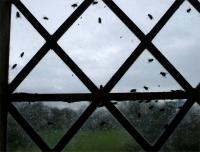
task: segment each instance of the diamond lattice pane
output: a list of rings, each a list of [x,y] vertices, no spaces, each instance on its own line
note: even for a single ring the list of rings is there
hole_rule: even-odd
[[[165,144],[162,149],[165,151],[199,151],[200,149],[199,143],[200,141],[200,133],[199,135],[200,127],[200,121],[199,117],[200,113],[200,108],[198,104],[194,104],[192,107],[181,122],[176,129],[169,139]]]
[[[51,50],[50,51],[39,63],[31,72],[26,78],[18,87],[15,91],[16,92],[37,93],[75,93],[73,92],[80,93],[88,93],[89,91],[74,73],[69,69],[67,65],[65,65],[59,57]]]
[[[10,47],[9,66],[9,82],[11,82],[15,77],[23,68],[29,61],[37,52],[42,46],[45,42],[45,41],[40,35],[34,28],[21,13],[13,4],[12,8],[11,21],[11,28],[10,43]],[[17,17],[17,13],[19,13],[20,17]]]
[[[26,0],[22,0],[22,1],[24,4],[36,18],[48,31],[49,33],[53,34],[68,17],[78,8],[76,7],[72,7],[73,4],[77,4],[78,7],[83,1],[84,0],[75,0],[77,1],[71,0],[66,0],[68,1],[62,0],[41,0],[43,1],[37,0],[28,1]]]
[[[134,151],[138,151],[141,149],[140,147],[135,141],[113,117],[105,108],[98,108],[89,118],[86,122],[81,129],[74,137],[66,147],[64,151],[93,151],[97,152],[106,151],[112,151],[119,152],[123,151],[125,152]]]
[[[112,92],[133,92],[133,90],[135,90],[134,92],[156,92],[178,90],[183,90],[182,88],[164,68],[159,63],[148,51],[149,50],[145,50],[130,68],[116,85],[113,89]]]
[[[126,116],[131,123],[142,135],[146,139],[152,144],[156,141],[165,130],[168,126],[171,121],[177,113],[181,108],[185,102],[185,100],[179,100],[146,100],[126,101],[118,102],[117,104],[117,108]]]
[[[107,8],[104,3],[100,1],[95,5],[91,5],[84,13],[74,24],[69,30],[58,42],[61,46],[66,52],[78,65],[86,74],[96,85],[104,85],[111,77],[128,57],[135,48],[139,43],[139,41],[120,20]]]
[[[199,83],[200,67],[198,66],[200,63],[199,56],[200,58],[200,50],[199,52],[200,47],[199,43],[200,35],[199,29],[200,23],[200,15],[186,0],[183,4],[161,31],[153,41],[153,42],[177,69],[188,81],[194,87]],[[187,10],[191,9],[189,12]]]
[[[173,3],[175,1],[173,0],[166,0],[168,1],[160,0],[138,0],[140,1],[134,0],[129,1],[127,0],[118,0],[114,1],[128,16],[135,24],[146,34],[154,27],[159,20]]]
[[[88,102],[71,103],[57,102],[48,102],[38,103],[40,102],[32,103],[28,102],[25,102],[21,103],[15,103],[15,106],[20,113],[34,129],[50,147],[53,148],[61,138],[77,120],[85,109],[86,109],[89,104]],[[11,125],[11,129],[15,130],[14,127],[13,129]],[[19,146],[21,145],[18,146],[22,149],[24,148]]]
[[[34,152],[38,151],[39,152],[40,150],[34,143],[31,139],[21,127],[10,114],[8,114],[7,125],[7,150],[9,151],[18,152],[25,152],[29,151],[30,152]]]

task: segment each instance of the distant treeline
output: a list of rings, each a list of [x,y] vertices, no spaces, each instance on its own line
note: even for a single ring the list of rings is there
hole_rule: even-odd
[[[153,143],[159,136],[168,126],[170,122],[178,111],[182,108],[184,101],[181,100],[177,101],[159,101],[155,100],[153,101],[129,101],[121,103],[116,104],[117,108],[119,109],[147,140]],[[54,107],[50,107],[41,103],[31,103],[26,102],[22,103],[19,103],[15,105],[20,112],[33,127],[36,131],[41,132],[47,130],[68,130],[79,117],[86,107],[84,106],[78,110],[74,110],[70,108],[66,108],[60,109]],[[178,151],[182,150],[187,151],[200,151],[200,116],[199,118],[200,111],[197,105],[189,112],[170,138],[166,145],[163,147],[163,151]],[[83,130],[90,130],[94,131],[99,130],[119,130],[123,129],[113,116],[104,108],[98,108],[87,121],[81,129]],[[30,147],[32,144],[32,142],[12,117],[8,114],[8,150],[14,150],[18,147]]]

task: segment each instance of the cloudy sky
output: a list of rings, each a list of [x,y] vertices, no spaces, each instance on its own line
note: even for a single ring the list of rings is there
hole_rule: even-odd
[[[58,43],[65,51],[97,86],[105,85],[120,66],[134,50],[140,42],[140,41],[112,12],[103,2],[99,1],[97,5],[92,5],[85,12],[72,26],[63,36]],[[153,42],[168,59],[171,63],[175,65],[182,75],[195,87],[200,80],[200,62],[199,58],[200,54],[200,29],[200,16],[196,10],[186,1],[179,9],[167,24],[156,37]],[[15,91],[20,92],[45,93],[69,93],[73,92],[82,93],[90,92],[79,80],[67,66],[56,55],[51,49],[50,51],[27,77]],[[143,92],[144,90],[143,86],[148,86],[150,91],[168,91],[172,89],[182,89],[168,73],[165,79],[159,73],[167,71],[155,60],[149,64],[147,60],[154,57],[146,50],[145,51],[114,88],[111,92],[128,92],[133,88]],[[45,42],[45,41],[24,17],[22,13],[20,18],[16,18],[17,9],[13,5],[12,10],[12,21],[10,51],[10,65],[9,76],[10,82],[14,78],[33,56]],[[116,4],[132,19],[145,34],[149,32],[173,2],[173,0],[115,0]],[[21,0],[44,27],[52,34],[56,31],[59,26],[66,20],[75,9],[70,6],[75,3],[81,4],[82,0],[34,0],[30,1],[26,0]],[[14,63],[18,65],[13,71],[11,68]],[[23,58],[19,57],[21,52],[26,52]],[[102,24],[97,23],[100,16],[102,20]],[[148,14],[153,15],[153,20],[149,19]],[[191,8],[191,13],[186,13],[188,8]],[[43,20],[44,15],[50,20]]]

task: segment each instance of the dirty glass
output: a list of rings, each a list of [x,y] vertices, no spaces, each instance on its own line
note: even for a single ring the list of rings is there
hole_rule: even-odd
[[[102,0],[95,0],[88,8],[69,28],[59,39],[57,43],[90,80],[99,88],[104,87],[112,78],[117,71],[142,42],[140,38],[136,36]],[[173,65],[191,85],[192,87],[196,87],[199,82],[200,66],[199,66],[200,15],[198,11],[186,0],[178,9],[166,24],[153,39],[152,43]],[[116,116],[112,115],[107,108],[100,104],[64,148],[63,151],[78,152],[86,151],[91,152],[109,151],[122,152],[143,151],[142,147],[127,131],[117,120]],[[12,103],[22,116],[34,129],[41,138],[46,142],[49,147],[53,149],[61,139],[73,126],[93,101],[21,101]],[[88,94],[92,92],[82,81],[78,75],[57,55],[55,50],[52,47],[48,52],[13,92],[15,94],[30,94],[34,95],[45,94]],[[112,100],[111,102],[134,127],[150,144],[154,144],[168,127],[187,101],[187,99],[171,99],[133,100]],[[110,91],[112,93],[127,93],[176,92],[182,93],[186,90],[175,79],[157,58],[146,48],[131,65],[127,71]],[[21,11],[16,6],[12,5],[11,22],[10,55],[9,60],[9,83],[13,82],[17,76],[45,43],[46,41],[29,22]],[[51,36],[55,32],[66,19],[81,6],[82,0],[41,0],[20,0],[24,5],[47,31]],[[134,23],[144,35],[148,34],[154,28],[165,13],[175,1],[173,0],[113,0],[116,4]],[[196,102],[187,115],[162,148],[161,151],[200,151],[199,142],[199,106]],[[28,151],[40,151],[28,135],[14,119],[9,113],[8,117],[7,142],[7,147],[9,151],[23,152]]]

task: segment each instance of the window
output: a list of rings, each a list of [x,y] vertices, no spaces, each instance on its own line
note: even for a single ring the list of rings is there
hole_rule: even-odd
[[[120,147],[122,143],[125,148],[120,150],[130,151],[137,150],[141,148],[147,151],[158,151],[162,148],[173,151],[173,145],[180,137],[180,132],[189,124],[193,125],[188,130],[194,129],[193,135],[199,126],[197,117],[193,117],[195,113],[199,114],[198,104],[199,95],[198,76],[196,72],[200,69],[196,66],[192,69],[194,73],[187,75],[187,79],[179,72],[181,68],[177,69],[178,57],[183,58],[179,52],[173,61],[173,55],[162,50],[171,51],[179,48],[184,49],[183,44],[191,39],[180,40],[184,35],[191,36],[189,32],[179,35],[185,27],[183,25],[175,32],[171,26],[177,24],[172,22],[177,20],[182,23],[186,16],[191,14],[191,24],[187,28],[194,28],[192,37],[200,38],[195,29],[200,10],[199,0],[180,0],[165,2],[152,2],[156,9],[163,8],[164,12],[160,13],[153,10],[146,12],[145,4],[150,6],[150,1],[145,1],[131,13],[132,9],[126,5],[130,2],[108,0],[98,1],[89,0],[72,2],[65,21],[66,15],[56,18],[57,12],[65,10],[63,2],[59,1],[55,7],[52,1],[44,2],[42,10],[36,5],[37,1],[33,2],[12,0],[12,9],[11,47],[10,70],[10,79],[8,96],[10,101],[8,105],[9,119],[10,126],[19,124],[24,130],[19,129],[19,133],[25,131],[41,151],[61,151],[65,148],[69,150],[77,150],[74,145],[79,145],[81,149],[88,150],[86,145],[96,140],[103,144],[96,144],[97,150],[104,151],[103,145],[108,145],[114,151],[113,142]],[[142,67],[144,76],[139,76],[142,80],[146,76],[151,84],[156,84],[150,87],[145,84],[141,85],[142,81],[136,82],[129,81],[130,75],[126,80],[126,74],[136,71],[140,67]],[[167,81],[162,85],[150,77],[154,69],[160,68],[156,75]],[[22,50],[11,49],[17,43],[26,43],[30,45],[24,45],[24,49],[32,48],[28,54]],[[55,108],[55,104],[46,103],[47,101],[52,102],[65,101],[64,109]],[[40,89],[40,93],[35,93],[34,87],[40,87],[46,78],[50,78],[44,85],[44,89]],[[133,19],[138,15],[150,23],[139,26],[141,21]],[[191,40],[188,47],[195,51],[198,47],[196,41]],[[198,57],[191,50],[186,56],[198,61]],[[131,51],[119,54],[121,48],[117,47],[125,43],[126,49]],[[176,14],[180,9],[186,15],[178,20]],[[51,141],[49,130],[53,130],[56,137],[52,137],[59,142]],[[66,64],[68,72],[55,70],[59,67],[64,68]],[[40,65],[45,66],[46,73],[41,69],[34,68]],[[27,77],[31,74],[34,79],[37,75],[37,83]],[[164,127],[152,132],[153,128],[147,126]],[[62,83],[67,77],[69,81],[68,86]],[[103,30],[102,24],[107,24],[110,28]],[[168,45],[175,40],[179,46]],[[25,38],[30,36],[35,38],[33,42]],[[18,64],[16,58],[12,55],[12,51],[18,55]],[[189,69],[195,61],[190,64],[183,64]],[[8,133],[17,131],[8,127]],[[67,127],[64,131],[59,130],[60,126]],[[8,141],[16,143],[14,139],[8,137]],[[45,5],[53,6],[50,12]],[[117,36],[118,40],[112,40],[112,35]],[[183,120],[183,128],[177,126]],[[21,33],[19,31],[24,28],[28,31]],[[108,69],[111,64],[117,69]],[[171,135],[172,139],[163,147]],[[98,12],[97,6],[105,11]],[[137,3],[132,0],[130,6]],[[101,14],[94,17],[96,11]],[[66,74],[66,78],[61,78],[62,74]],[[28,82],[32,86],[27,90]],[[55,83],[51,78],[58,78]],[[88,141],[82,136],[86,136],[87,131]],[[52,17],[45,15],[48,11]],[[99,36],[102,40],[92,38]],[[17,30],[21,38],[17,38]],[[94,48],[102,52],[94,52]],[[112,16],[114,22],[109,22]],[[173,37],[173,34],[178,34],[178,37]],[[177,129],[178,134],[172,134]],[[24,135],[24,141],[29,140]],[[26,57],[27,61],[20,61]],[[194,143],[194,150],[198,149]],[[36,108],[41,114],[35,112]],[[192,150],[186,146],[184,149]],[[55,63],[54,68],[50,63]],[[100,70],[95,70],[97,65]],[[74,86],[69,90],[69,85]],[[138,64],[147,62],[141,66]],[[49,71],[53,71],[54,77]],[[136,88],[132,88],[132,82]],[[133,136],[133,144],[130,137]],[[61,88],[62,84],[66,90]],[[78,106],[82,107],[77,111]],[[53,61],[58,58],[58,62]],[[167,124],[163,120],[168,120]],[[73,34],[78,35],[74,38]],[[95,24],[89,21],[97,22]],[[66,51],[70,49],[75,51]],[[36,31],[32,30],[33,26]],[[151,69],[148,64],[152,65]],[[104,138],[100,135],[104,134]]]

